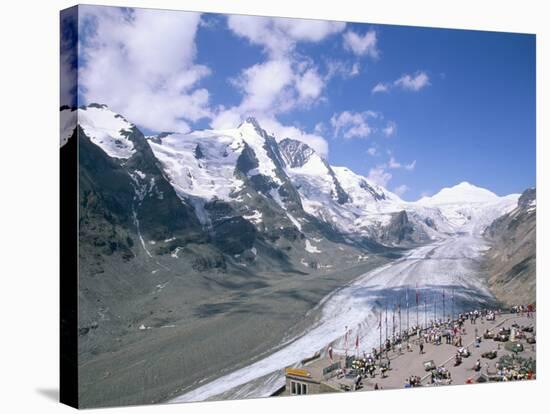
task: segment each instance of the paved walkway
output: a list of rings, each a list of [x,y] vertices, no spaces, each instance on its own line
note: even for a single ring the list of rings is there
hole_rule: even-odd
[[[536,315],[529,319],[526,315],[512,314],[496,316],[496,321],[482,321],[478,319],[477,324],[472,324],[467,320],[464,325],[466,332],[463,336],[463,345],[470,350],[471,356],[464,358],[459,366],[454,367],[454,358],[458,348],[444,343],[440,345],[428,343],[424,345],[424,354],[420,355],[417,337],[410,340],[412,351],[408,353],[403,345],[403,354],[390,353],[391,369],[385,378],[376,377],[363,380],[364,389],[369,390],[374,389],[375,384],[384,389],[404,388],[406,379],[413,375],[423,378],[422,385],[429,385],[431,376],[424,370],[423,361],[433,360],[437,366],[444,366],[451,372],[452,384],[464,384],[470,378],[474,377],[478,374],[473,369],[476,360],[480,359],[482,366],[481,373],[486,373],[488,368],[490,372],[496,371],[495,364],[501,356],[512,354],[504,348],[504,343],[496,342],[491,339],[482,339],[479,349],[474,346],[475,328],[478,328],[478,336],[482,337],[484,332],[488,329],[496,333],[501,327],[510,328],[512,324],[516,323],[520,326],[533,326],[536,333]],[[527,344],[523,339],[522,342],[524,349],[519,355],[525,358],[531,357],[536,359],[536,346]],[[497,358],[490,360],[481,357],[481,353],[497,349]]]

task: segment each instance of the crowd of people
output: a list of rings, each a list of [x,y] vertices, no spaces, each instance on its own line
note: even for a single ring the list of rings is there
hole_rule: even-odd
[[[454,365],[457,366],[463,363],[463,359],[471,355],[470,349],[463,344],[463,338],[466,334],[467,329],[474,332],[473,347],[480,347],[482,339],[493,338],[494,334],[487,329],[482,332],[483,338],[478,331],[478,325],[484,321],[494,321],[503,313],[499,310],[478,309],[458,314],[455,318],[450,317],[429,322],[428,326],[413,326],[400,332],[394,333],[383,342],[381,347],[374,347],[371,353],[363,353],[363,357],[352,359],[347,371],[342,375],[351,376],[355,381],[355,389],[363,388],[363,380],[367,378],[386,378],[391,368],[390,354],[397,356],[401,355],[405,352],[412,352],[414,345],[418,348],[419,355],[423,355],[428,344],[437,346],[443,344],[456,346],[456,352],[454,358]],[[450,384],[452,380],[450,371],[443,366],[434,366],[429,373],[430,383],[434,385]],[[504,378],[513,379],[532,375],[509,365],[500,367],[499,374]],[[533,318],[534,307],[530,305],[517,305],[510,310],[514,313],[521,313]],[[405,388],[422,386],[422,377],[413,375],[405,379]],[[480,372],[482,368],[482,361],[478,358],[471,369],[475,372]],[[521,337],[523,330],[511,328]],[[508,331],[504,332],[497,331],[496,336],[504,333],[511,335]]]

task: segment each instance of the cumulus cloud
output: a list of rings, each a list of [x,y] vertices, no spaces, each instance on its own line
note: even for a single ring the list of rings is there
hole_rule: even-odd
[[[318,42],[329,36],[343,31],[346,23],[317,20],[263,17],[255,16],[231,15],[228,18],[228,25],[229,29],[239,36],[246,38],[250,43],[261,46],[273,58],[277,58],[283,55],[288,55],[294,48],[297,42]]]
[[[382,130],[383,134],[388,137],[393,136],[396,132],[397,128],[397,124],[393,121],[389,121],[386,125]]]
[[[417,91],[429,85],[430,85],[429,76],[424,72],[417,72],[415,75],[405,74],[398,79],[393,82],[395,86],[405,90],[413,91]]]
[[[370,30],[363,35],[357,33],[351,30],[350,30],[343,34],[344,48],[359,56],[368,56],[374,59],[379,58],[379,51],[377,48],[377,35],[374,30]]]
[[[395,188],[394,188],[393,192],[399,196],[401,196],[406,193],[409,189],[410,188],[406,185],[401,185]]]
[[[412,75],[410,74],[405,74],[391,83],[387,83],[379,82],[372,88],[371,92],[372,94],[389,92],[391,88],[396,88],[407,91],[411,91],[415,92],[420,90],[430,85],[430,79],[427,73],[423,71],[419,71]]]
[[[268,118],[260,117],[259,121],[263,128],[269,133],[275,136],[279,141],[285,138],[295,139],[303,142],[307,144],[323,157],[328,156],[328,144],[324,137],[315,132],[313,133],[308,133],[295,126],[284,125],[275,118]]]
[[[323,93],[329,78],[320,74],[319,69],[313,61],[295,52],[296,45],[301,42],[311,43],[319,42],[332,35],[344,30],[346,23],[310,20],[230,15],[227,19],[228,28],[237,36],[247,39],[250,43],[261,47],[267,56],[265,60],[242,70],[241,74],[231,82],[243,96],[239,104],[229,108],[219,107],[212,116],[211,125],[215,128],[234,127],[248,116],[254,116],[266,130],[274,134],[277,139],[288,137],[305,142],[325,157],[328,152],[328,144],[317,129],[312,133],[306,132],[296,126],[280,124],[277,115],[299,108],[306,108],[323,100]]]
[[[393,156],[391,156],[389,161],[388,162],[388,167],[392,169],[398,169],[402,167],[402,164],[396,160]]]
[[[396,160],[392,154],[387,164],[387,167],[391,169],[404,169],[408,171],[413,171],[415,168],[416,164],[416,160],[414,160],[408,164],[404,164]]]
[[[387,171],[384,165],[380,165],[370,169],[367,178],[371,182],[380,186],[385,187],[392,178],[392,174]]]
[[[334,113],[330,121],[335,137],[342,137],[346,139],[359,138],[366,138],[375,133],[382,134],[388,137],[394,135],[397,129],[397,124],[393,121],[389,121],[384,124],[384,117],[382,113],[369,110],[362,112],[344,111],[340,113]]]
[[[291,105],[282,101],[288,100],[292,91],[288,89],[294,81],[294,74],[290,61],[286,59],[279,59],[257,64],[245,69],[237,81],[235,81],[235,85],[239,87],[244,94],[244,98],[240,108],[245,111],[254,110],[259,112],[270,110],[277,104],[277,107]]]
[[[388,92],[390,87],[386,84],[379,82],[373,88],[371,92],[374,93],[372,94],[379,93]]]
[[[81,16],[85,32],[81,46],[81,52],[84,58],[79,75],[82,94],[87,102],[105,103],[141,126],[155,131],[166,130],[185,132],[189,130],[189,123],[211,116],[208,90],[198,87],[199,80],[210,74],[210,68],[195,63],[196,52],[195,37],[201,18],[198,13],[143,9],[131,9],[81,6]]]
[[[371,156],[376,156],[378,155],[378,151],[376,147],[372,146],[374,147],[369,147],[367,151],[367,153]]]
[[[413,171],[416,165],[416,160],[415,160],[408,164],[400,162],[388,150],[389,160],[385,163],[379,164],[369,170],[368,179],[372,182],[383,187],[387,187],[393,176],[390,170],[396,170],[403,169],[407,171]],[[400,196],[410,189],[406,186],[402,185],[394,189],[394,192]],[[368,153],[372,148],[373,150],[371,155],[376,155],[377,151],[374,147],[370,147]]]
[[[413,171],[415,168],[416,164],[416,160],[412,161],[411,163],[407,164],[404,165],[404,168],[409,171]]]
[[[296,82],[296,88],[298,92],[299,100],[303,102],[309,102],[315,99],[320,96],[325,86],[323,81],[315,68],[311,68],[306,71],[302,74],[297,77]]]
[[[369,118],[377,118],[378,114],[372,111],[358,112],[344,111],[338,114],[333,114],[330,121],[333,128],[335,136],[341,136],[347,139],[356,138],[366,138],[373,132],[373,128],[369,125]]]
[[[359,62],[353,62],[353,63],[340,60],[331,59],[326,61],[326,66],[327,72],[325,76],[325,80],[329,80],[337,76],[346,79],[352,78],[360,74],[361,70],[361,66]]]

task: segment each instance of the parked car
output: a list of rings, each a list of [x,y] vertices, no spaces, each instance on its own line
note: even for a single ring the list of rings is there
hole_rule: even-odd
[[[425,371],[431,371],[437,368],[433,360],[428,360],[423,363]]]
[[[481,354],[482,358],[490,359],[491,360],[496,358],[497,356],[497,351],[495,350],[491,350],[493,351],[488,351]]]

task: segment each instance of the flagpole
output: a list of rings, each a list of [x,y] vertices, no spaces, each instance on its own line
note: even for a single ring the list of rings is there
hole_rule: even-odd
[[[408,290],[408,286],[406,289],[406,299],[407,313],[406,317],[407,315],[407,342],[409,342],[409,303]]]
[[[385,311],[385,339],[387,342],[388,338],[388,309],[387,302],[386,300]]]
[[[382,323],[381,325],[382,317],[382,312],[380,309],[379,322],[380,340],[380,346],[379,351],[380,349],[379,356],[380,361],[381,363],[382,355]]]
[[[437,316],[437,294],[438,293],[434,292],[434,324],[436,324]]]
[[[425,320],[424,329],[427,329],[428,325],[427,327],[427,303],[426,296],[425,294],[424,301],[424,308]]]
[[[394,306],[392,308],[392,339],[395,339],[395,303]]]
[[[417,328],[420,327],[419,320],[419,301],[418,286],[416,285],[416,321]]]
[[[454,319],[454,304],[455,306],[454,299],[455,301],[454,296],[454,286],[452,289],[452,314],[451,319]]]
[[[398,310],[399,326],[399,335],[401,341],[402,335],[402,330],[401,313],[401,305],[400,307],[401,302],[401,298],[400,297],[400,302],[398,306]]]
[[[445,310],[445,291],[443,288],[442,293],[442,300],[443,316],[443,317],[444,322],[446,317]]]

